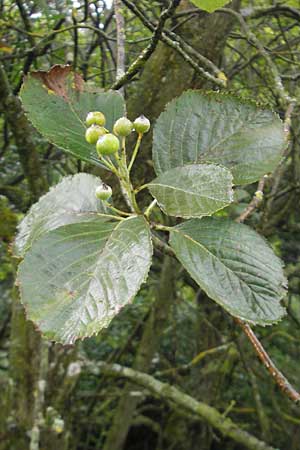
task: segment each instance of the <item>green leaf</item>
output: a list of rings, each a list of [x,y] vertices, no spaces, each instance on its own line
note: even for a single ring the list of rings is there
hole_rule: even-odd
[[[157,175],[175,167],[202,162],[210,162],[223,165],[230,169],[234,177],[234,183],[238,185],[250,183],[259,179],[265,174],[273,171],[281,159],[285,144],[285,139],[282,122],[277,116],[270,111],[258,108],[253,102],[241,100],[231,95],[215,93],[205,93],[198,91],[187,91],[178,98],[170,102],[158,119],[154,129],[153,154],[155,168]]]
[[[255,324],[266,325],[276,322],[285,314],[285,309],[279,304],[284,295],[286,282],[282,268],[282,264],[262,237],[246,225],[236,223],[229,220],[210,218],[204,218],[200,220],[194,219],[177,226],[171,233],[170,244],[174,250],[177,257],[192,277],[206,293],[209,297],[217,302],[227,311],[234,316]]]
[[[169,215],[187,218],[192,217],[199,217],[211,214],[227,206],[233,200],[232,181],[232,175],[228,169],[211,164],[203,164],[199,165],[189,165],[172,169],[164,173],[151,182],[148,186],[151,193],[157,200],[160,207]]]
[[[104,113],[107,119],[106,128],[112,130],[114,122],[125,114],[125,105],[122,96],[115,91],[105,92],[92,92],[88,90],[79,75],[71,72],[70,66],[60,66],[56,65],[48,72],[33,72],[26,78],[21,90],[21,98],[26,114],[35,127],[47,140],[63,150],[70,153],[78,158],[94,164],[100,165],[95,146],[87,143],[85,139],[85,119],[88,112],[93,111],[100,111]]]
[[[20,265],[18,275],[18,283],[20,287],[21,300],[25,307],[28,319],[32,320],[46,338],[66,344],[73,344],[76,339],[88,337],[100,331],[107,326],[120,309],[132,301],[141,285],[145,281],[151,264],[152,250],[149,227],[144,218],[135,216],[116,223],[104,222],[96,218],[91,222],[67,225],[49,232],[35,242]]]
[[[103,203],[95,197],[95,189],[102,183],[100,179],[92,175],[81,173],[73,176],[66,177],[58,184],[50,189],[48,193],[41,197],[37,203],[33,205],[18,227],[18,233],[14,247],[15,254],[19,255],[23,255],[36,239],[46,232],[70,223],[93,220],[97,213],[108,213],[107,209]]]
[[[212,12],[221,7],[229,3],[229,0],[191,0],[191,4],[192,3],[201,9],[211,13]]]

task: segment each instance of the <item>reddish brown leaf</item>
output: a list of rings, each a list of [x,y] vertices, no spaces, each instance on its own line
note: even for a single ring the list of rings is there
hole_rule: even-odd
[[[66,100],[68,99],[68,95],[67,82],[70,76],[73,76],[74,85],[74,89],[81,92],[83,91],[84,80],[82,78],[79,74],[72,72],[72,67],[69,65],[55,65],[48,71],[35,71],[31,73],[31,76],[41,81],[46,88],[51,90],[57,95],[64,98]]]

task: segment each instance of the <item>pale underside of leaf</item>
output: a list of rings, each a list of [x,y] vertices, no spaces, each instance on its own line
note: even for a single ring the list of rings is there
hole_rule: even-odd
[[[67,344],[73,344],[76,339],[91,336],[106,327],[121,308],[130,303],[146,278],[151,264],[152,250],[149,228],[143,217],[133,217],[118,223],[101,222],[97,218],[94,222],[66,225],[48,233],[32,245],[19,269],[18,278],[22,302],[25,306],[28,319],[32,320],[47,339]]]
[[[211,298],[221,305],[227,311],[234,316],[255,324],[266,325],[277,322],[285,313],[285,309],[279,304],[285,293],[286,280],[283,273],[282,264],[262,237],[245,225],[218,218],[204,218],[200,220],[195,219],[178,226],[171,233],[170,244],[174,250],[177,257],[192,277],[207,294]]]
[[[15,254],[19,255],[23,255],[36,239],[44,233],[64,225],[72,223],[94,220],[98,212],[104,214],[108,212],[107,208],[95,195],[95,189],[103,183],[100,179],[92,175],[83,173],[72,176],[65,177],[60,183],[51,188],[49,192],[42,196],[37,203],[33,205],[18,227],[18,232],[14,247]]]
[[[178,98],[171,101],[158,119],[154,128],[153,149],[153,155],[155,170],[158,175],[175,167],[202,162],[209,162],[223,165],[230,169],[233,174],[235,184],[245,184],[254,182],[267,173],[272,172],[279,162],[286,145],[282,122],[277,116],[270,111],[264,109],[260,109],[252,102],[241,100],[233,96],[214,93],[205,93],[198,91],[187,91]]]
[[[164,173],[151,182],[148,186],[151,193],[157,200],[159,205],[167,214],[184,218],[199,217],[211,214],[229,205],[233,199],[232,182],[232,175],[228,169],[211,164],[200,164],[198,165],[188,165],[172,169]]]

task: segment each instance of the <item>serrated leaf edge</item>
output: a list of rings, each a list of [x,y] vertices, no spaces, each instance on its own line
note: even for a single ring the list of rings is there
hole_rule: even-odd
[[[112,321],[120,312],[124,307],[132,303],[143,283],[145,283],[148,277],[151,265],[152,265],[153,245],[150,229],[148,222],[141,216],[136,215],[125,219],[121,222],[117,223],[116,226],[111,234],[124,222],[139,217],[143,218],[144,222],[147,226],[148,235],[150,250],[150,255],[148,267],[146,269],[144,278],[133,294],[125,305],[120,307],[118,313],[108,322],[107,326],[103,326],[102,330],[89,333],[83,336],[77,336],[71,344],[62,340],[52,338],[51,341],[64,346],[74,346],[77,341],[79,340],[83,341],[84,339],[89,338],[100,333],[103,329],[107,329]],[[32,323],[35,329],[40,335],[44,340],[49,340],[47,334],[43,333],[39,327],[29,316],[30,314],[27,305],[23,301],[21,292],[20,288],[19,290],[20,300],[24,308],[26,319]],[[20,262],[17,271],[15,284],[18,288],[22,284],[19,279],[19,275],[20,269],[23,263],[25,258]],[[55,230],[52,230],[44,234],[44,236],[49,233]],[[106,245],[111,235],[110,235],[107,240],[105,244]],[[64,224],[62,227],[58,227],[56,230],[65,226]]]
[[[279,299],[279,306],[281,307],[282,313],[277,319],[265,322],[260,321],[256,321],[250,320],[242,316],[232,312],[228,306],[224,306],[218,299],[211,296],[207,293],[205,288],[203,287],[195,280],[197,284],[199,284],[200,288],[204,290],[204,291],[208,296],[210,298],[218,304],[232,316],[237,317],[246,322],[254,325],[267,326],[273,325],[280,322],[283,317],[287,314],[286,310],[281,304],[280,306],[280,301],[284,298],[286,289],[281,285],[282,293]],[[188,239],[200,247],[213,258],[216,259],[216,256],[212,253],[203,245],[189,236],[179,229],[180,225],[176,226],[178,227],[174,227],[170,233],[170,238],[169,242],[170,246],[174,249],[171,242],[171,233],[175,232],[180,233],[187,239]],[[274,254],[274,255],[279,261],[282,268],[283,266],[282,260]],[[190,275],[194,279],[190,271],[182,264],[185,269]],[[227,269],[234,273],[234,272],[222,263]],[[252,229],[244,224],[239,225]],[[270,246],[267,240],[266,242],[269,248]],[[179,261],[181,262],[180,258],[178,257]],[[286,281],[285,275],[284,280]]]
[[[172,170],[184,167],[193,166],[206,166],[210,165],[211,166],[215,166],[223,169],[229,173],[231,177],[231,192],[230,190],[231,197],[231,201],[225,204],[211,213],[204,214],[198,215],[187,215],[179,214],[181,215],[170,214],[151,192],[149,186],[154,185],[152,181],[147,184],[147,189],[148,188],[153,198],[157,199],[157,204],[164,213],[172,217],[175,217],[187,219],[206,217],[210,217],[219,211],[224,209],[228,206],[233,203],[234,199],[233,194],[234,194],[233,187],[235,186],[233,183],[233,177],[232,173],[230,169],[220,164],[215,164],[210,162],[208,163],[204,162],[202,163],[186,164],[172,168],[158,175],[154,180]],[[185,190],[177,188],[177,190]],[[200,195],[200,197],[206,197],[201,195]],[[166,184],[161,186],[167,186]],[[171,188],[176,189],[171,186]],[[191,192],[191,194],[195,194]],[[212,199],[215,200],[217,199]]]

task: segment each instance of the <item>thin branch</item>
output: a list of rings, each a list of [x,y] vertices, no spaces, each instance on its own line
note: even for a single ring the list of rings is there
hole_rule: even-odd
[[[153,233],[152,234],[152,240],[155,247],[163,253],[172,257],[176,258],[175,254],[173,250],[168,244]]]
[[[114,8],[116,25],[117,35],[117,56],[116,77],[117,81],[123,78],[125,73],[125,38],[126,40],[125,33],[125,22],[122,9],[123,9],[121,0],[114,0]],[[123,83],[118,88],[122,94],[124,94]]]
[[[210,348],[206,350],[200,352],[188,363],[183,365],[160,371],[156,372],[154,376],[164,376],[173,375],[177,373],[183,375],[189,373],[191,369],[199,364],[206,356],[218,354],[227,350],[234,344],[230,342],[216,347]]]
[[[192,413],[218,430],[225,436],[229,437],[236,442],[243,445],[250,450],[275,450],[274,448],[247,432],[243,430],[229,418],[225,417],[219,411],[203,402],[198,401],[169,384],[161,382],[150,375],[116,364],[109,365],[104,362],[94,363],[87,362],[91,370],[101,371],[107,374],[119,377],[123,377],[145,388],[163,400],[176,405],[184,410]]]
[[[294,402],[299,403],[300,401],[300,395],[293,387],[275,365],[257,337],[249,325],[241,320],[237,318],[235,318],[236,323],[240,326],[245,334],[248,338],[255,350],[259,358],[262,362],[281,390]]]
[[[273,61],[268,52],[264,47],[260,41],[248,26],[241,14],[231,9],[227,8],[221,8],[216,11],[230,14],[236,18],[240,24],[248,40],[254,44],[258,51],[264,58],[268,64],[268,68],[273,80],[274,90],[278,96],[280,104],[284,107],[292,103],[296,103],[296,99],[291,97],[285,89],[282,82],[279,72],[276,65]]]
[[[164,30],[160,36],[160,40],[180,54],[185,61],[201,76],[209,81],[222,88],[226,87],[226,80],[223,79],[224,75],[220,69],[216,66],[210,60],[199,53],[188,44],[178,35],[168,30]],[[155,26],[131,0],[123,0],[122,1],[134,15],[135,14],[148,29],[154,32]],[[199,63],[206,67],[210,69],[215,76],[203,68]],[[191,56],[192,54],[199,62],[193,59]]]
[[[263,176],[259,182],[258,185],[257,189],[250,203],[249,204],[243,211],[236,220],[236,222],[241,223],[245,221],[257,208],[261,203],[263,198],[263,192],[266,176]]]
[[[273,16],[284,15],[287,17],[293,18],[299,21],[300,19],[300,11],[297,9],[289,6],[283,5],[278,4],[270,7],[264,7],[246,8],[240,12],[246,18],[258,18],[269,15]]]
[[[249,325],[238,318],[235,318],[236,323],[241,327],[246,336],[247,336],[258,356],[281,390],[294,402],[300,402],[300,395],[291,385],[285,377],[275,365]],[[252,214],[259,204],[262,199],[265,177],[263,177],[258,184],[258,189],[249,205],[236,220],[237,222],[241,223]],[[288,141],[291,119],[291,115],[294,107],[294,103],[291,103],[288,107],[286,111],[284,125],[284,131]]]
[[[162,12],[159,20],[149,44],[141,53],[138,57],[130,66],[126,72],[122,76],[118,76],[116,82],[112,85],[111,89],[119,89],[130,81],[144,66],[146,61],[148,60],[155,50],[162,35],[164,25],[168,18],[170,18],[181,0],[172,0],[168,8]]]

